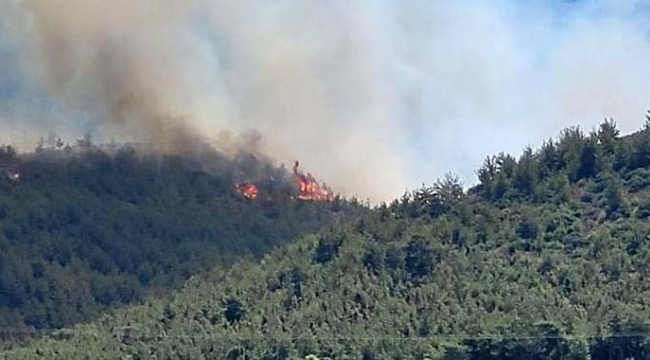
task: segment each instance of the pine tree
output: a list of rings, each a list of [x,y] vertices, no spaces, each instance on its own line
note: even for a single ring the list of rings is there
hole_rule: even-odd
[[[603,151],[603,154],[609,156],[613,156],[616,149],[616,145],[620,132],[618,128],[617,123],[611,118],[606,120],[600,124],[598,131],[596,135],[598,140],[598,142]]]
[[[524,196],[532,195],[535,189],[537,178],[537,164],[534,158],[532,148],[527,147],[520,158],[515,171],[513,182],[513,186]]]

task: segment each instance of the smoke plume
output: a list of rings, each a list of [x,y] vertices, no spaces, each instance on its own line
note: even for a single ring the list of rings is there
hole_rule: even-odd
[[[614,117],[625,133],[639,128],[650,99],[650,50],[648,10],[643,1],[516,1],[512,0],[435,2],[408,1],[188,0],[0,0],[0,123],[3,142],[34,144],[39,136],[54,131],[64,136],[77,136],[90,131],[98,140],[141,141],[155,144],[163,151],[179,151],[204,141],[224,150],[243,145],[287,164],[295,158],[337,190],[377,201],[396,197],[408,187],[431,181],[451,169],[472,183],[474,169],[487,154],[500,151],[518,152],[523,147],[557,134],[563,126],[579,124],[589,129],[606,117]],[[239,137],[253,129],[260,137]]]

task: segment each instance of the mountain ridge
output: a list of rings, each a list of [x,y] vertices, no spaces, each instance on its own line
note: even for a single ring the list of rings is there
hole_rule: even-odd
[[[345,219],[354,207],[338,200],[327,203],[299,203],[288,198],[294,189],[289,181],[279,180],[263,190],[266,198],[252,203],[234,191],[235,172],[255,177],[266,174],[280,179],[291,176],[280,168],[273,168],[268,163],[245,154],[230,160],[218,154],[167,156],[140,153],[127,147],[110,154],[91,146],[73,151],[40,152],[18,155],[8,146],[0,148],[0,165],[3,171],[0,181],[0,330],[29,332],[33,329],[55,329],[95,318],[105,310],[121,304],[136,303],[156,294],[161,295],[178,286],[189,276],[248,254],[259,256],[275,246],[296,236]],[[210,173],[203,164],[218,170]]]
[[[650,128],[646,127],[631,140],[620,138],[614,122],[608,120],[588,136],[572,127],[534,152],[528,147],[519,158],[504,154],[488,157],[478,172],[479,184],[466,192],[453,174],[357,216],[353,222],[328,227],[277,248],[260,260],[241,260],[228,269],[220,268],[188,280],[182,289],[163,299],[157,299],[143,305],[119,310],[96,321],[0,354],[11,359],[60,357],[133,358],[173,358],[282,359],[310,357],[379,359],[384,358],[451,359],[643,359],[650,351],[650,284],[650,223]]]

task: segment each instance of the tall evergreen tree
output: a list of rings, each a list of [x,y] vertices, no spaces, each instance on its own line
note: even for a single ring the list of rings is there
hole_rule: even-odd
[[[537,181],[537,163],[533,155],[532,147],[526,147],[521,157],[520,158],[515,171],[513,182],[513,186],[522,194],[526,196],[533,195]]]

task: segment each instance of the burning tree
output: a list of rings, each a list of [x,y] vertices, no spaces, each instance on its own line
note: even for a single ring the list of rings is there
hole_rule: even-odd
[[[298,193],[295,198],[305,201],[333,201],[335,198],[335,193],[324,184],[319,184],[311,174],[302,173],[299,169],[299,162],[295,161],[292,174],[293,182],[297,189]],[[248,182],[239,182],[235,184],[235,191],[241,195],[249,199],[255,199],[259,197],[260,191],[260,183]],[[261,185],[265,192],[268,192],[267,186],[269,182],[263,182]],[[277,183],[274,177],[270,177],[269,183]],[[268,185],[269,189],[274,185]]]
[[[259,195],[259,189],[255,184],[249,183],[239,183],[235,185],[235,187],[236,191],[243,196],[249,199],[256,199]]]
[[[311,174],[304,174],[299,171],[299,161],[295,161],[293,169],[294,178],[299,190],[298,199],[309,201],[333,201],[335,196],[333,192],[324,184],[320,186]]]

